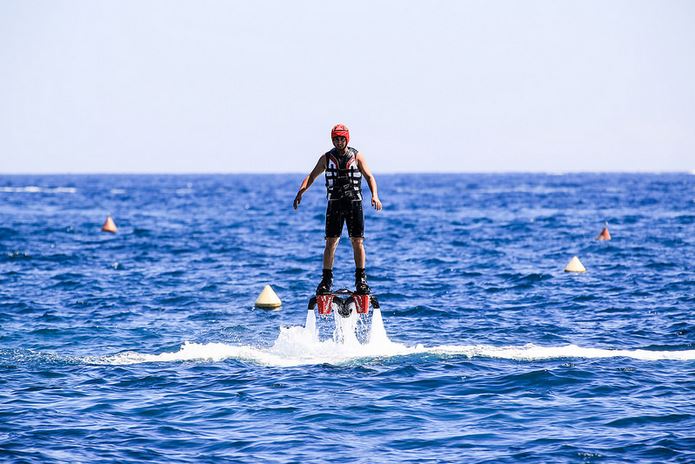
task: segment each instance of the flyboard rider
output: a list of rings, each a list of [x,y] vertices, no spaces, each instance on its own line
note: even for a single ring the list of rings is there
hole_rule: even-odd
[[[376,181],[367,165],[364,155],[356,149],[348,146],[350,136],[348,128],[342,124],[338,124],[331,129],[331,137],[334,148],[322,155],[309,175],[304,179],[294,200],[293,206],[296,211],[301,201],[302,196],[318,176],[325,171],[328,204],[326,212],[325,239],[325,247],[323,257],[323,272],[322,279],[316,291],[317,294],[327,294],[331,292],[333,281],[333,265],[335,252],[343,229],[343,223],[346,223],[353,250],[355,265],[355,293],[367,294],[371,292],[366,280],[364,238],[364,219],[363,214],[361,180],[365,178],[372,194],[371,204],[378,211],[383,208],[378,196]]]

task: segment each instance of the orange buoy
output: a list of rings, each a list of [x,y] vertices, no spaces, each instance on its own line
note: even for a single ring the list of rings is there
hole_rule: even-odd
[[[596,238],[598,240],[602,240],[600,241],[607,240],[611,240],[611,236],[607,226],[607,224],[606,224],[600,233]]]
[[[118,229],[115,223],[110,215],[108,215],[101,229],[102,231],[112,233],[116,233]]]

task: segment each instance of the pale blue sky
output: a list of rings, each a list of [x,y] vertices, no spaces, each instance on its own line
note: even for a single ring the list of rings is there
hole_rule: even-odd
[[[329,129],[340,121],[352,128],[352,145],[364,152],[374,172],[639,171],[692,171],[695,167],[695,2],[691,1],[295,1],[49,1],[0,0],[0,173],[159,172],[309,172],[319,155],[330,148]]]

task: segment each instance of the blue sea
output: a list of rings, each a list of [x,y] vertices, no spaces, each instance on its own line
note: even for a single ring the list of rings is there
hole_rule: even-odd
[[[367,276],[382,308],[346,319],[307,312],[307,301],[320,280],[326,194],[319,180],[306,194],[297,212],[291,206],[302,175],[118,175],[0,176],[0,461],[28,463],[74,462],[249,463],[455,463],[695,462],[695,176],[690,174],[476,174],[376,175],[384,210],[376,213],[365,200]],[[352,287],[354,266],[350,244],[345,235],[336,254],[335,287]],[[256,309],[253,302],[268,283],[284,303],[278,311]],[[573,255],[581,259],[587,273],[562,272]],[[114,235],[99,231],[109,213],[120,230]],[[613,238],[609,241],[595,240],[606,222]]]

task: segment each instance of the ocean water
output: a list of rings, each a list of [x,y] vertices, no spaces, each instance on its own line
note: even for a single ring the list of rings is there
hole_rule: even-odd
[[[1,176],[0,185],[0,460],[4,462],[160,462],[164,463],[275,462],[695,462],[695,176],[687,174],[467,175],[378,175],[383,211],[377,214],[365,201],[368,281],[381,301],[381,311],[345,320],[308,313],[307,300],[320,279],[325,202],[321,181],[310,189],[297,212],[290,207],[302,175],[106,176]],[[342,239],[335,261],[336,286],[350,286],[354,267],[348,239]],[[271,284],[284,303],[279,311],[256,310],[253,303],[265,284]],[[564,273],[564,265],[576,254],[587,268],[586,274]],[[114,235],[100,232],[101,223],[110,212],[120,230]],[[594,240],[607,220],[613,241]]]

